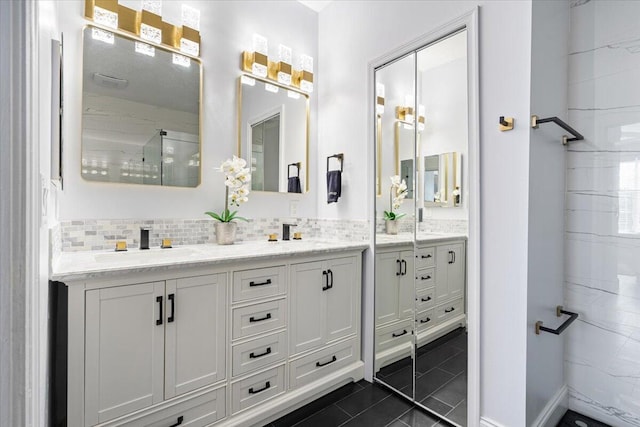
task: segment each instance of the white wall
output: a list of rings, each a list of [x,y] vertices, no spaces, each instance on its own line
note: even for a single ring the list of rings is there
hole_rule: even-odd
[[[318,58],[317,37],[317,13],[296,2],[234,1],[180,1],[201,10],[201,56],[203,67],[202,156],[202,184],[194,189],[98,183],[82,180],[80,170],[81,101],[82,29],[89,22],[84,19],[84,0],[58,2],[61,30],[64,34],[65,46],[65,151],[64,159],[65,189],[59,196],[59,219],[180,218],[204,218],[204,212],[210,210],[222,210],[224,205],[224,186],[222,173],[213,170],[236,152],[237,143],[236,100],[236,80],[240,73],[240,55],[243,50],[251,50],[252,34],[259,33],[268,38],[271,56],[276,56],[278,43],[288,44],[293,50],[295,60],[302,52]],[[289,201],[299,199],[298,216],[315,218],[319,183],[316,178],[318,163],[311,161],[311,193],[303,195],[252,193],[247,204],[241,207],[241,215],[250,218],[282,216],[289,216]],[[317,94],[311,95],[311,159],[316,159]]]
[[[421,2],[399,1],[353,2],[332,2],[319,14],[320,48],[318,77],[322,84],[319,88],[319,157],[336,152],[345,152],[345,169],[343,197],[339,203],[328,205],[319,203],[318,217],[369,219],[373,205],[373,129],[368,129],[368,115],[372,113],[366,72],[369,62],[434,29],[479,5],[481,162],[481,227],[482,233],[481,262],[481,416],[505,426],[519,426],[525,424],[526,336],[526,303],[528,219],[529,137],[528,119],[530,105],[531,1],[437,1]],[[500,115],[513,116],[520,120],[514,131],[502,133],[498,132],[498,119]],[[372,293],[373,285],[369,279],[365,292]],[[319,171],[318,181],[325,171]]]
[[[563,367],[565,334],[558,336],[546,333],[536,335],[534,329],[535,322],[541,319],[547,327],[557,327],[563,319],[556,318],[555,307],[563,304],[564,252],[564,194],[566,149],[561,142],[561,136],[566,133],[554,123],[540,125],[540,129],[531,129],[529,171],[529,215],[527,321],[527,425],[532,425],[543,409],[564,386],[564,371]],[[544,117],[558,116],[567,122],[567,99],[569,2],[533,1],[531,79],[531,113]],[[556,425],[564,411],[560,409],[548,425]]]

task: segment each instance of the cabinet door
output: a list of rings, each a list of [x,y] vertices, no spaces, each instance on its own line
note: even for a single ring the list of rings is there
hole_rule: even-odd
[[[291,336],[291,355],[322,345],[325,339],[326,323],[326,300],[323,296],[323,287],[327,286],[328,275],[321,262],[308,262],[310,263],[292,264],[290,268],[291,321],[290,326]]]
[[[453,258],[449,245],[444,245],[436,247],[436,284],[435,288],[436,292],[436,304],[447,301],[451,298],[448,281],[448,274],[449,266]]]
[[[391,252],[389,253],[381,253],[376,256],[375,275],[376,280],[375,301],[376,327],[399,319],[399,304],[400,293],[399,289],[401,268],[400,252]]]
[[[399,289],[399,318],[402,319],[412,318],[413,314],[415,297],[415,286],[414,257],[413,251],[403,251],[400,253],[401,267]]]
[[[330,260],[326,263],[330,288],[323,292],[326,299],[327,320],[326,343],[357,333],[358,311],[358,306],[356,299],[360,291],[360,282],[357,277],[359,276],[355,257],[350,257]]]
[[[465,267],[466,261],[464,247],[463,243],[448,245],[448,250],[453,253],[453,259],[451,264],[448,264],[447,279],[450,296],[451,299],[465,297]]]
[[[87,291],[86,297],[85,386],[85,425],[94,425],[154,404],[163,401],[164,353],[164,282],[156,282]]]
[[[166,281],[166,329],[165,398],[170,398],[213,383],[225,378],[225,320],[226,282],[224,274],[219,274]]]

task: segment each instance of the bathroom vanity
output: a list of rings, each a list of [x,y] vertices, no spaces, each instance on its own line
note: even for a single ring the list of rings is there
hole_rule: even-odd
[[[363,379],[360,324],[362,252],[367,244],[305,241],[301,242],[244,242],[231,246],[199,245],[123,253],[87,252],[63,253],[55,264],[52,278],[68,290],[68,373],[67,414],[69,426],[168,425],[204,426],[213,424],[228,426],[264,424],[348,382]]]

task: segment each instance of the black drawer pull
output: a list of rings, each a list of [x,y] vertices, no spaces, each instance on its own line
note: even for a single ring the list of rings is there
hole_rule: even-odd
[[[425,276],[421,276],[421,280],[427,280],[431,279],[431,276],[429,275]]]
[[[426,302],[431,301],[432,298],[430,296],[428,297],[425,299],[426,298],[421,298],[422,303],[423,302]]]
[[[425,324],[423,323],[427,323],[431,320],[428,316],[426,319],[422,319],[421,318],[420,323]]]
[[[455,309],[456,308],[452,307],[449,309],[445,309],[445,313],[449,313],[454,311]]]
[[[256,394],[266,390],[270,388],[271,386],[269,381],[267,381],[264,387],[260,389],[254,390],[253,387],[248,389],[249,394]]]
[[[400,276],[402,273],[401,274],[402,269],[401,265],[401,260],[396,260],[397,265],[398,269],[397,273],[396,271],[396,276]]]
[[[258,322],[266,320],[271,319],[271,313],[267,313],[264,317],[260,318],[256,318],[252,316],[250,317],[249,322],[251,323]]]
[[[409,332],[406,330],[407,329],[403,330],[404,331],[398,334],[392,333],[392,336],[393,338],[402,336],[407,334]]]
[[[426,254],[428,255],[421,255],[422,260],[423,259],[427,259],[432,258],[432,255],[430,254]]]
[[[330,361],[324,363],[316,362],[316,367],[322,367],[328,365],[337,361],[337,357],[334,355]]]
[[[249,284],[250,288],[251,287],[259,286],[268,285],[272,283],[271,279],[268,279],[264,282],[257,282],[251,281]]]
[[[161,296],[157,296],[156,299],[156,301],[159,305],[159,316],[157,320],[156,321],[156,325],[162,325],[163,321],[163,297]]]
[[[184,418],[183,416],[179,416],[177,419],[177,422],[174,424],[168,427],[175,427],[181,425],[183,422]]]
[[[249,358],[253,359],[255,358],[259,358],[267,355],[271,353],[271,347],[268,347],[265,352],[264,352],[260,354],[256,354],[252,352],[250,353]]]
[[[171,314],[167,319],[167,323],[169,323],[174,322],[175,318],[175,294],[169,294],[168,297],[168,299],[171,303]]]

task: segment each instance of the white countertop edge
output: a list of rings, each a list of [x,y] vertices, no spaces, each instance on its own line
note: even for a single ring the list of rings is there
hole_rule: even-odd
[[[454,240],[467,240],[467,235],[460,233],[417,233],[416,238],[415,245],[436,244]],[[414,243],[414,233],[400,233],[396,235],[378,234],[376,236],[376,248],[382,248],[391,247],[399,245],[410,245]]]
[[[50,280],[60,282],[109,277],[109,276],[144,272],[152,270],[156,272],[185,268],[212,267],[233,262],[267,260],[296,255],[311,255],[367,249],[369,245],[368,241],[353,242],[349,241],[324,241],[312,239],[308,240],[284,242],[248,241],[226,246],[211,244],[179,246],[171,249],[153,248],[143,253],[135,248],[121,254],[110,250],[94,251],[62,252],[53,262]],[[161,259],[154,258],[154,254],[161,255]],[[96,258],[106,258],[106,261],[100,261]],[[176,254],[171,258],[167,258],[170,254]]]

